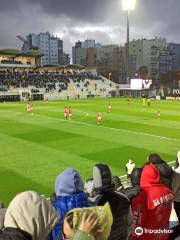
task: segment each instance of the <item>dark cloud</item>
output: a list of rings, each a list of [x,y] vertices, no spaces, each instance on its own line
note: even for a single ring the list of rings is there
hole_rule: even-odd
[[[93,38],[105,44],[113,43],[117,44],[124,43],[126,36],[126,16],[121,7],[121,0],[38,0],[0,0],[0,48],[11,47],[20,47],[21,43],[14,37],[18,34],[24,35],[24,36],[30,32],[36,32],[34,33],[48,31],[63,38],[64,42],[65,50],[69,52],[71,51],[71,47],[77,39],[83,40],[87,38]],[[130,20],[131,24],[131,38],[152,38],[156,36],[166,37],[168,41],[180,42],[180,36],[178,30],[180,23],[179,13],[180,5],[180,0],[137,0],[136,10],[132,12]]]

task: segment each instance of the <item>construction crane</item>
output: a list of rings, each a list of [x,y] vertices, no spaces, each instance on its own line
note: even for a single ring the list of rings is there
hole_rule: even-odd
[[[27,39],[26,39],[19,35],[17,35],[16,38],[23,42],[26,48],[27,46],[27,49],[32,50],[38,50],[38,47],[37,46],[33,46],[31,42]]]

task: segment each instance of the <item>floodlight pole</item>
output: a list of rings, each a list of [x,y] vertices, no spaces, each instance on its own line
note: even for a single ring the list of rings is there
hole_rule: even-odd
[[[129,35],[129,20],[130,10],[127,10],[127,35],[126,50],[126,80],[128,84],[129,82],[129,38],[130,40]]]
[[[125,50],[126,54],[125,58],[126,58],[125,64],[126,66],[125,65],[126,73],[126,83],[129,83],[130,72],[129,61],[130,43],[130,39],[129,32],[130,34],[130,29],[129,25],[130,25],[129,21],[130,17],[130,12],[134,10],[136,2],[136,0],[122,0],[123,8],[123,10],[127,12],[127,38],[125,46],[126,46]]]

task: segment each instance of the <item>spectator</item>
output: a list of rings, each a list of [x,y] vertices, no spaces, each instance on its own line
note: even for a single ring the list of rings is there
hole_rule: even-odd
[[[134,168],[132,172],[131,177],[132,187],[129,187],[125,189],[126,193],[125,191],[126,196],[130,199],[131,202],[132,200],[132,199],[140,193],[140,181],[142,170],[142,168]]]
[[[7,209],[5,216],[4,224],[5,228],[0,235],[0,239],[15,240],[46,240],[50,232],[55,224],[58,220],[58,215],[53,208],[46,199],[42,197],[37,193],[30,191],[24,192],[17,195],[12,201]]]
[[[172,185],[174,195],[175,193],[174,207],[180,224],[180,150],[177,155],[177,163],[176,165],[177,167],[173,173],[173,183]]]
[[[150,154],[148,157],[148,163],[155,165],[159,170],[161,182],[162,183],[169,187],[171,190],[172,186],[172,170],[170,166],[163,160],[161,158],[158,154]]]
[[[174,209],[176,213],[179,223],[179,225],[174,228],[173,229],[173,233],[170,235],[169,240],[177,239],[175,238],[179,236],[180,236],[180,150],[177,155],[176,167],[172,174],[172,191],[175,196],[174,203]]]
[[[60,239],[62,231],[62,229],[64,218],[67,212],[75,208],[86,207],[89,205],[88,199],[86,195],[83,191],[83,182],[79,174],[75,169],[69,168],[57,176],[55,183],[55,193],[56,199],[53,199],[54,201],[53,205],[56,210],[59,214],[60,216],[60,220],[53,230],[51,235],[51,239]]]
[[[93,169],[93,176],[95,187],[95,191],[97,192],[96,203],[99,206],[101,206],[108,202],[109,202],[111,209],[113,217],[113,223],[110,236],[109,239],[112,240],[123,240],[128,239],[128,236],[131,232],[132,217],[131,212],[130,203],[127,197],[122,194],[121,194],[114,192],[114,185],[112,177],[111,172],[108,166],[103,164],[96,164]]]
[[[140,183],[141,191],[132,201],[132,206],[134,221],[134,227],[133,225],[134,231],[138,227],[144,229],[159,230],[163,232],[157,233],[159,232],[150,233],[142,232],[144,234],[138,235],[133,231],[132,240],[145,240],[143,239],[149,240],[153,240],[157,239],[160,240],[164,240],[168,239],[168,233],[163,233],[164,229],[168,231],[170,213],[171,215],[172,203],[174,197],[170,189],[166,186],[160,182],[160,176],[158,168],[152,165],[146,165],[143,169],[141,176]]]
[[[97,207],[85,208],[75,209],[68,213],[66,216],[64,223],[63,231],[66,239],[70,238],[74,240],[89,240],[93,239],[100,240],[107,240],[110,234],[111,230],[112,222],[113,222],[112,215],[109,204],[108,203],[101,207]]]
[[[135,164],[134,164],[133,160],[130,159],[128,163],[126,165],[126,171],[127,175],[128,185],[131,185],[131,174],[134,168],[135,168]]]

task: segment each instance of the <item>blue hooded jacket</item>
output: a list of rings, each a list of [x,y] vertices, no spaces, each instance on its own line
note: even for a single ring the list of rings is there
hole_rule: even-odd
[[[62,239],[62,234],[63,224],[64,218],[67,212],[75,208],[85,207],[89,207],[88,199],[86,195],[83,191],[83,183],[81,178],[79,174],[75,169],[69,168],[57,176],[55,183],[55,191],[57,199],[53,205],[56,210],[60,215],[60,220],[56,225],[53,230],[50,239],[53,240],[58,240]]]

